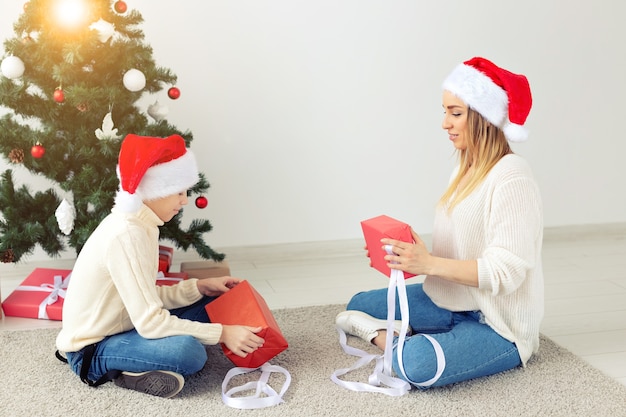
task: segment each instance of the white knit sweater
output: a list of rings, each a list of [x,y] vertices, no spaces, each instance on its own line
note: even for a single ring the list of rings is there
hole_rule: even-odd
[[[503,337],[517,345],[523,365],[539,347],[539,330],[544,311],[544,287],[541,257],[543,233],[543,212],[540,194],[529,166],[524,159],[512,153],[502,158],[492,169],[482,184],[454,208],[450,216],[442,209],[438,209],[434,225],[432,254],[441,257],[463,260],[477,259],[479,287],[475,288],[454,283],[435,276],[425,277],[424,290],[438,306],[454,311],[481,311],[487,324]]]
[[[202,296],[197,287],[197,280],[192,278],[175,285],[159,287],[155,285],[158,266],[158,252],[159,226],[164,223],[144,204],[138,213],[123,213],[114,209],[93,232],[82,249],[75,263],[64,303],[62,328],[56,340],[57,348],[65,352],[77,351],[89,344],[98,342],[105,337],[135,328],[141,336],[150,339],[176,335],[192,335],[205,344],[217,344],[222,330],[221,324],[202,323],[181,319],[169,313],[169,309],[186,306],[200,300]]]

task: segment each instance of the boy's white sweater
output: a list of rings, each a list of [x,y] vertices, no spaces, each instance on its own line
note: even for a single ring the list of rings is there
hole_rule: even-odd
[[[202,296],[197,288],[196,279],[191,278],[173,286],[156,287],[155,283],[158,271],[159,241],[159,226],[164,223],[145,205],[136,213],[124,213],[113,210],[94,231],[82,249],[75,263],[64,303],[62,328],[56,340],[57,348],[64,352],[74,352],[90,344],[98,342],[105,337],[135,328],[141,336],[151,339],[177,335],[192,335],[205,344],[217,344],[223,327],[219,324],[201,323],[177,318],[169,313],[169,309],[186,306],[200,300]]]

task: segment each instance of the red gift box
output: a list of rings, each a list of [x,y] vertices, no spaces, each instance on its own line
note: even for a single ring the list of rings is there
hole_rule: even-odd
[[[234,354],[222,343],[222,348],[227,357],[238,367],[257,368],[288,348],[288,344],[281,332],[279,327],[265,301],[261,296],[245,279],[228,291],[205,306],[211,322],[229,325],[244,325],[254,327],[262,327],[261,331],[256,334],[265,340],[262,347],[243,358]]]
[[[159,264],[158,271],[164,272],[164,273],[168,272],[171,265],[174,251],[173,248],[161,245],[159,245]]]
[[[189,275],[185,272],[170,272],[164,273],[160,270],[158,274],[157,273],[156,285],[162,286],[163,285],[173,285],[179,283],[180,281],[188,279]]]
[[[363,231],[371,262],[371,266],[378,270],[389,277],[391,273],[391,269],[387,266],[387,262],[384,258],[387,254],[380,239],[389,238],[406,242],[414,242],[412,237],[409,225],[385,215],[381,215],[361,222],[361,226]],[[404,272],[405,279],[415,276],[415,274]]]
[[[60,269],[36,268],[6,299],[2,304],[5,316],[9,316],[55,320],[62,320],[62,311],[65,294],[72,270]]]

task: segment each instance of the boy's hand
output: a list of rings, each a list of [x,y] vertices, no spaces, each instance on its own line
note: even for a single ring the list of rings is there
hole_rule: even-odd
[[[222,333],[218,342],[222,343],[232,351],[236,355],[244,358],[250,353],[254,352],[263,345],[264,339],[255,334],[262,330],[262,327],[255,327],[236,325],[222,325]]]
[[[220,277],[199,279],[198,279],[197,283],[197,287],[200,293],[206,296],[210,296],[214,297],[222,294],[235,286],[243,280],[229,276]]]

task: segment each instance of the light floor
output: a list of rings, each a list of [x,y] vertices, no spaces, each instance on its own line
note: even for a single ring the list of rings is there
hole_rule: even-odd
[[[566,227],[546,229],[543,252],[546,299],[546,313],[542,328],[542,333],[626,386],[626,224],[602,225]],[[360,290],[385,287],[387,282],[384,276],[369,267],[363,251],[363,241],[358,240],[306,243],[220,249],[226,254],[232,275],[249,280],[262,295],[272,309],[340,303],[346,303],[352,294]],[[0,264],[0,293],[3,301],[35,267],[64,268],[71,269],[74,260],[47,260],[37,262],[29,260],[18,265]],[[0,330],[28,329],[60,326],[61,322],[10,317],[0,319]],[[174,258],[172,270],[177,270],[181,261],[197,260],[193,253],[176,252]],[[428,245],[430,236],[422,236]],[[421,278],[414,278],[409,282],[416,282]]]

